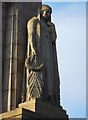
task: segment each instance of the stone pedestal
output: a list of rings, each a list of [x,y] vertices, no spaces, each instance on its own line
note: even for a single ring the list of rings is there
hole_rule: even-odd
[[[68,115],[67,115],[65,110],[62,109],[62,107],[58,107],[51,105],[52,104],[42,102],[38,100],[33,100],[31,101],[30,101],[19,104],[19,108],[16,109],[9,112],[7,112],[2,114],[2,120],[6,119],[9,120],[13,118],[15,119],[17,118],[21,118],[19,119],[24,120],[24,118],[30,118],[30,120],[41,120],[42,117],[44,119],[42,120],[46,120],[47,117],[47,119],[50,118],[58,118],[58,120],[65,119],[63,120],[68,120]]]
[[[26,102],[19,104],[19,105],[20,108],[24,108],[39,114],[42,116],[44,116],[44,118],[68,118],[68,115],[66,115],[66,111],[61,108],[63,107],[59,106],[60,107],[54,106],[52,105],[46,102],[46,103],[39,100],[35,100],[34,98],[34,100]]]
[[[24,119],[28,118],[28,120],[36,120],[38,118],[44,118],[39,114],[35,113],[29,110],[22,108],[17,108],[17,109],[7,112],[4,113],[0,116],[1,120],[17,120],[17,118],[20,120],[26,120]]]

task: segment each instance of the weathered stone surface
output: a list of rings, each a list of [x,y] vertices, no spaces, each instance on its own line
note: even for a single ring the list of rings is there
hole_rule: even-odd
[[[17,44],[25,46],[24,45],[27,43],[24,41],[25,37],[23,34],[22,30],[18,30],[19,35],[18,33],[18,39]],[[6,46],[9,45],[10,45],[11,33],[10,35],[11,31],[10,29],[8,32],[7,30],[7,33],[6,38],[7,36]],[[16,39],[16,35],[15,35],[13,40],[13,44],[16,44],[16,40],[14,39]]]
[[[63,108],[53,106],[49,104],[41,102],[42,101],[36,100],[31,100],[33,101],[22,103],[24,104],[19,104],[19,107],[21,107],[14,110],[4,113],[0,115],[2,118],[2,120],[7,119],[5,120],[10,120],[14,118],[15,119],[20,118],[18,119],[24,120],[25,118],[29,118],[35,120],[38,118],[41,118],[38,120],[41,120],[42,117],[44,120],[46,120],[46,118],[58,118],[58,120],[62,118],[65,120],[68,120],[68,116],[67,116],[65,111],[63,110],[61,109]]]
[[[52,8],[46,5],[42,5],[40,8],[40,12],[38,12],[38,15],[33,17],[30,19],[29,20],[27,24],[28,40],[27,51],[27,55],[26,60],[30,59],[27,67],[26,69],[27,69],[26,75],[27,73],[26,81],[27,85],[26,86],[26,95],[23,97],[27,98],[26,101],[29,99],[29,100],[34,97],[35,98],[39,98],[37,97],[38,93],[41,94],[40,97],[43,101],[45,100],[58,105],[60,104],[60,100],[59,102],[60,97],[59,80],[60,82],[59,76],[59,72],[58,70],[56,48],[56,32],[54,23],[51,22],[51,18]],[[39,77],[39,74],[36,76],[35,77],[35,63],[36,65],[39,61],[40,60],[44,65],[44,67],[43,68],[39,70],[40,74],[43,77]],[[40,86],[37,81],[38,78],[38,80],[39,81],[43,81],[44,85],[43,87],[41,83]],[[34,88],[38,91],[40,91],[36,93],[35,95],[34,93]],[[32,59],[33,57],[33,53],[36,57],[37,58]],[[34,65],[34,70],[29,68],[30,65],[31,67],[32,68],[33,68]],[[40,88],[42,88],[42,93],[41,91]],[[39,58],[39,60],[35,59],[38,58]],[[37,73],[38,73],[37,69],[36,72]],[[40,78],[42,78],[42,80],[39,79]],[[34,74],[31,74],[33,72]],[[32,61],[34,62],[29,62]],[[34,79],[33,76],[33,75],[34,75]],[[28,71],[29,69],[29,73]],[[28,77],[29,76],[31,77]],[[29,82],[30,81],[32,82]]]
[[[36,120],[36,118],[44,118],[44,116],[42,116],[42,115],[31,111],[23,108],[17,108],[17,109],[4,113],[0,115],[2,119],[3,120],[14,120],[12,119],[16,120],[18,117],[20,120],[24,120],[25,118],[29,118],[31,120]]]
[[[48,118],[68,118],[68,115],[66,115],[66,111],[61,108],[63,107],[59,106],[54,106],[46,102],[45,103],[39,100],[34,100],[36,99],[33,100],[19,104],[20,109],[21,108],[24,108],[34,112],[42,115]]]
[[[30,19],[32,16],[37,14],[37,10],[41,3],[32,3],[28,2],[28,3],[23,2],[25,3],[18,2],[20,3],[13,2],[15,3],[10,2],[4,3],[3,1],[2,10],[2,17],[3,23],[2,21],[3,34],[2,32],[3,38],[3,58],[3,62],[2,60],[3,68],[3,74],[2,83],[2,87],[3,105],[2,103],[3,108],[3,112],[14,109],[17,107],[18,103],[20,103],[21,89],[23,77],[24,67],[25,57],[27,40],[26,37],[27,36],[26,31],[26,27],[28,19]]]
[[[2,111],[2,2],[0,0],[0,114]]]
[[[42,30],[44,34],[43,40],[44,40],[48,41],[46,48],[44,45],[40,47],[42,48],[45,47],[44,49],[45,51],[47,47],[47,52],[43,51],[44,56],[46,53],[47,55],[46,60],[48,61],[50,60],[51,63],[55,65],[55,70],[54,78],[54,85],[52,81],[52,84],[55,92],[54,96],[56,96],[55,98],[55,102],[59,104],[57,105],[51,105],[47,102],[45,102],[45,103],[38,100],[35,100],[27,102],[20,104],[19,103],[21,102],[21,98],[22,82],[25,76],[24,73],[24,66],[25,58],[27,50],[26,48],[27,42],[27,32],[26,28],[28,20],[37,15],[37,10],[41,4],[41,2],[39,3],[33,3],[35,2],[29,3],[11,3],[7,2],[9,3],[3,3],[3,14],[2,18],[3,22],[2,25],[2,30],[3,40],[1,41],[2,43],[2,48],[3,52],[2,61],[3,69],[2,67],[3,74],[1,75],[0,73],[0,77],[4,77],[2,79],[2,81],[0,81],[0,84],[2,84],[2,92],[0,92],[0,96],[2,97],[3,95],[3,100],[1,97],[0,103],[3,106],[0,106],[0,112],[5,112],[7,112],[1,115],[0,114],[0,118],[5,119],[5,118],[9,120],[14,119],[20,118],[22,120],[25,118],[27,118],[31,120],[36,120],[36,118],[45,118],[65,118],[66,120],[68,119],[68,115],[66,115],[66,111],[62,109],[62,108],[60,105],[60,92],[58,87],[59,85],[59,77],[57,72],[55,72],[56,71],[58,71],[56,58],[56,51],[55,47],[52,51],[54,51],[54,56],[51,57],[49,60],[49,58],[50,52],[49,54],[50,45],[49,47],[50,42],[47,40],[49,40],[49,34],[47,34],[48,31],[49,30],[43,27]],[[47,80],[46,78],[46,86],[48,83],[49,87],[51,87],[51,79]],[[53,57],[55,58],[55,64],[52,60]],[[46,66],[48,69],[48,64],[51,64],[48,62]],[[51,74],[49,70],[51,69],[49,67],[48,73]],[[16,107],[18,107],[18,103],[19,104],[19,108]],[[17,10],[18,12],[18,17],[17,14]],[[1,62],[0,65],[1,67]],[[10,111],[8,112],[5,111]],[[1,56],[0,58],[1,60]],[[2,83],[3,81],[3,85]]]

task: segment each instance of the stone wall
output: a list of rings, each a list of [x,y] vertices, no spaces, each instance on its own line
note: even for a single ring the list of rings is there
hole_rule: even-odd
[[[2,2],[0,2],[0,114],[2,111]]]
[[[27,2],[29,3],[23,2],[18,2],[20,3],[12,2],[6,2],[8,3],[3,2],[2,5],[2,25],[3,44],[2,49],[3,47],[3,61],[2,63],[3,67],[2,72],[3,70],[2,87],[2,91],[3,97],[2,108],[3,112],[9,111],[15,109],[18,105],[20,102],[21,98],[21,94],[22,82],[24,75],[24,65],[26,53],[27,37],[27,30],[26,25],[27,27],[27,21],[33,16],[37,14],[37,10],[38,8],[41,4],[41,2]]]

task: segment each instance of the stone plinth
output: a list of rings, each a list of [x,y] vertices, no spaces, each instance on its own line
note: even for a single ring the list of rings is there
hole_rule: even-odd
[[[42,102],[38,100],[34,100],[30,101],[19,104],[19,108],[16,109],[8,112],[6,112],[2,114],[1,115],[2,120],[13,120],[14,117],[14,120],[18,118],[21,120],[25,120],[23,119],[27,118],[31,120],[41,120],[42,117],[44,119],[42,120],[46,120],[47,117],[47,119],[50,118],[58,118],[58,120],[65,119],[63,120],[68,120],[68,115],[67,115],[65,110],[62,109],[62,107],[58,107],[51,105],[52,104]]]
[[[48,103],[42,102],[39,100],[35,100],[34,98],[34,100],[26,102],[19,104],[19,105],[20,108],[24,108],[36,113],[42,115],[40,116],[44,116],[46,118],[66,118],[66,120],[68,120],[68,115],[66,115],[66,111],[61,108],[63,107],[60,106],[56,107],[58,106],[54,106]]]
[[[39,114],[33,112],[29,110],[22,108],[17,108],[17,109],[7,112],[4,113],[0,115],[1,120],[17,120],[17,118],[20,120],[25,120],[25,118],[28,118],[28,120],[36,120],[38,118],[45,118]]]

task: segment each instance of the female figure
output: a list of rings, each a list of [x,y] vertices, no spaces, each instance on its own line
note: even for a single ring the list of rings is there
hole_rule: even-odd
[[[57,64],[56,47],[55,43],[56,41],[56,36],[55,25],[51,22],[51,18],[52,8],[47,5],[43,5],[39,8],[38,12],[38,16],[36,17],[31,18],[28,22],[27,26],[28,34],[28,40],[27,57],[26,61],[27,73],[27,83],[26,88],[27,86],[26,97],[26,101],[35,98],[39,98],[44,101],[49,101],[47,102],[59,104],[59,77]]]

